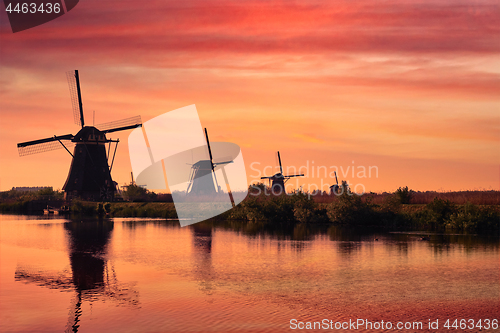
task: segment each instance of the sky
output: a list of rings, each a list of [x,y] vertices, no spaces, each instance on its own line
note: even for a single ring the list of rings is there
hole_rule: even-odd
[[[72,157],[62,149],[19,158],[16,143],[77,132],[65,72],[79,69],[86,123],[91,123],[95,110],[95,124],[141,115],[143,122],[180,107],[195,104],[203,127],[207,127],[212,141],[229,141],[241,146],[249,184],[276,171],[276,152],[280,151],[285,173],[304,172],[306,176],[290,180],[289,188],[326,189],[335,182],[332,171],[336,170],[340,180],[345,180],[358,192],[392,192],[403,185],[417,191],[500,190],[500,4],[493,0],[469,1],[272,1],[268,0],[108,1],[82,0],[73,10],[51,22],[13,34],[3,4],[0,17],[0,192],[16,186],[51,186],[59,190],[65,183]],[[130,182],[131,167],[127,146],[128,130],[108,136],[120,140],[111,176],[121,185]]]

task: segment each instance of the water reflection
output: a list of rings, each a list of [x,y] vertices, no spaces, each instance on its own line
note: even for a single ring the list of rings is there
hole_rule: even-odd
[[[192,231],[193,243],[193,274],[195,278],[200,284],[200,288],[205,294],[210,296],[215,289],[214,282],[214,269],[212,263],[212,236],[213,228],[211,224],[199,223],[190,226]]]
[[[488,240],[475,235],[457,235],[417,232],[388,233],[382,230],[357,230],[328,225],[313,225],[277,226],[270,223],[207,222],[180,229],[178,222],[140,219],[116,219],[112,221],[75,222],[50,224],[44,222],[2,224],[2,243],[13,258],[12,265],[33,255],[39,259],[44,271],[38,271],[26,265],[17,267],[15,280],[68,292],[64,294],[47,293],[46,288],[30,288],[10,279],[8,289],[21,300],[4,309],[6,318],[15,318],[14,313],[29,313],[30,318],[45,318],[40,322],[29,322],[22,317],[11,324],[0,320],[0,331],[41,331],[40,327],[56,327],[66,324],[67,312],[48,314],[49,305],[60,312],[59,299],[71,300],[67,331],[148,331],[233,332],[239,329],[251,332],[269,332],[286,331],[284,324],[299,314],[303,319],[330,317],[335,320],[363,317],[369,320],[423,320],[448,317],[491,318],[498,313],[498,237]],[[135,280],[141,288],[140,311],[137,293],[132,285],[123,285],[124,279]],[[52,265],[66,265],[67,270],[49,270]],[[61,244],[67,239],[67,258]],[[23,297],[32,291],[33,297]],[[419,240],[428,235],[428,240]]]
[[[138,306],[138,292],[131,286],[119,283],[113,264],[108,261],[107,257],[108,245],[113,231],[114,223],[108,220],[91,222],[68,222],[63,225],[67,235],[71,273],[66,270],[57,273],[53,273],[40,271],[34,272],[27,267],[18,266],[15,273],[15,280],[27,283],[32,283],[44,287],[66,291],[74,290],[75,294],[69,307],[70,311],[66,328],[66,332],[77,332],[80,326],[81,317],[83,313],[82,305],[85,300],[91,304],[99,299],[106,299],[115,301],[120,305]]]

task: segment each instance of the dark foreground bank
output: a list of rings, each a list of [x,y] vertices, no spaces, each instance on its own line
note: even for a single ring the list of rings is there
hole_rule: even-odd
[[[500,205],[477,205],[469,202],[459,205],[445,199],[436,198],[427,204],[405,204],[397,194],[387,197],[381,203],[375,203],[369,198],[346,192],[337,196],[329,203],[319,203],[312,196],[300,192],[277,196],[251,191],[245,200],[234,208],[214,218],[214,220],[225,220],[237,223],[257,223],[262,226],[294,226],[298,224],[323,224],[338,225],[357,228],[379,228],[387,230],[427,230],[438,231],[451,230],[459,232],[499,235],[500,215]],[[177,219],[174,204],[170,202],[119,202],[101,203],[73,200],[69,206],[69,212],[74,216],[101,217],[143,217]],[[45,201],[41,199],[35,200],[21,200],[0,203],[0,213],[41,213],[46,205],[60,207],[64,202],[60,200]]]

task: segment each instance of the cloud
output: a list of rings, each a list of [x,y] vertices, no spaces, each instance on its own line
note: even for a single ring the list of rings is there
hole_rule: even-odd
[[[372,153],[380,160],[405,156],[443,161],[450,164],[462,159],[485,164],[492,154],[487,152],[497,145],[498,121],[495,117],[500,89],[499,55],[500,51],[500,6],[497,1],[263,1],[225,1],[205,0],[169,1],[120,1],[118,9],[115,2],[86,0],[66,15],[36,28],[13,34],[7,24],[5,12],[1,12],[0,35],[0,97],[2,142],[0,150],[14,185],[21,185],[24,176],[15,173],[30,163],[18,159],[15,143],[79,130],[72,123],[71,105],[64,71],[80,69],[85,115],[90,118],[96,109],[96,123],[142,114],[143,121],[169,110],[196,103],[203,123],[214,135],[225,135],[242,147],[250,146],[257,161],[268,151],[288,149],[287,156],[300,155],[300,150],[314,152],[315,156],[332,156],[332,152],[345,154]],[[130,171],[126,146],[121,144],[114,173],[127,182]],[[68,162],[55,163],[45,172],[56,184],[63,183]],[[398,164],[403,172],[399,180],[419,170]],[[65,154],[51,153],[50,158],[65,159]],[[126,142],[128,132],[119,139]]]
[[[291,137],[296,138],[306,142],[311,143],[321,144],[325,142],[325,141],[316,137],[312,135],[304,134],[295,134]]]
[[[200,53],[219,54],[232,53],[241,55],[278,53],[287,54],[312,54],[334,52],[405,53],[453,52],[460,53],[491,53],[500,51],[498,18],[500,14],[500,6],[494,1],[471,5],[449,2],[391,2],[383,3],[343,1],[339,2],[315,1],[302,3],[266,1],[229,1],[147,2],[121,1],[118,10],[115,5],[89,0],[70,13],[45,25],[13,35],[4,25],[2,32],[2,56],[6,65],[33,61],[30,53],[22,52],[28,47],[32,52],[36,52],[38,60],[65,62],[107,63],[111,62],[161,65],[161,56],[164,52],[186,54]]]

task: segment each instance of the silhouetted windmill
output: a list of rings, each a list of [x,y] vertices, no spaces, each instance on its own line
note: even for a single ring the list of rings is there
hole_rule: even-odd
[[[345,192],[343,191],[347,191],[349,184],[348,186],[347,181],[343,180],[341,186],[339,186],[336,171],[334,171],[336,182],[336,184],[331,186],[330,187],[331,194],[341,194]]]
[[[63,188],[67,199],[77,196],[87,199],[94,200],[98,199],[105,200],[113,199],[117,184],[111,179],[111,172],[119,140],[107,139],[105,134],[130,129],[142,126],[141,118],[138,116],[94,126],[85,126],[78,70],[67,72],[67,77],[73,106],[74,118],[76,124],[82,127],[76,135],[69,134],[21,143],[17,145],[20,156],[28,155],[63,148],[73,157],[69,173]],[[111,143],[115,143],[113,155],[109,164],[111,148]],[[75,145],[73,155],[68,148]],[[106,143],[108,143],[108,150],[106,153]]]
[[[335,194],[336,193],[337,193],[339,188],[337,175],[336,172],[337,171],[334,171],[336,182],[336,184],[331,186],[330,187],[331,193]]]
[[[224,168],[219,166],[234,162],[232,160],[228,161],[214,162],[213,159],[207,130],[205,127],[205,134],[209,156],[209,160],[200,160],[192,165],[190,174],[188,187],[186,191],[187,195],[211,195],[222,192],[221,188],[218,184],[215,171],[219,169],[222,171],[231,201],[234,207],[234,201],[229,187],[229,183]]]
[[[278,150],[277,154],[279,162],[280,172],[275,174],[276,175],[265,177],[261,177],[261,179],[268,179],[270,183],[272,179],[272,189],[273,193],[285,193],[285,184],[290,178],[295,177],[304,176],[304,174],[287,175],[283,175],[283,172],[281,160],[279,151]]]

